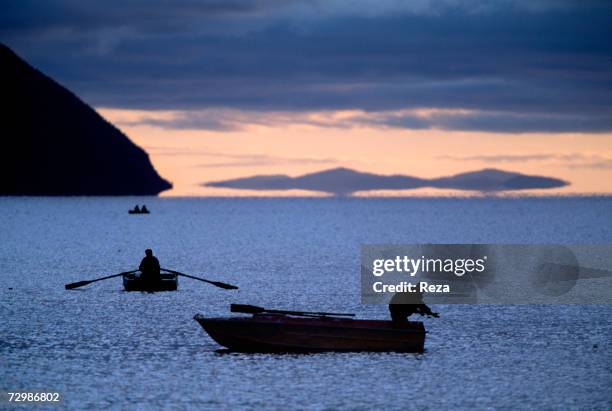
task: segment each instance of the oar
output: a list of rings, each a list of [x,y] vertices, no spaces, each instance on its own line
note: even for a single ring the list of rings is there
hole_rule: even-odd
[[[251,305],[235,304],[231,304],[230,307],[231,312],[247,313],[251,314],[268,313],[285,314],[303,316],[347,316],[354,317],[356,314],[346,313],[340,313],[318,312],[290,311],[267,309],[260,307]]]
[[[99,281],[116,277],[121,276],[126,274],[130,274],[139,271],[137,270],[131,270],[133,271],[124,272],[91,280],[80,281],[64,285],[66,290],[78,288],[91,283]]]
[[[221,282],[209,280],[194,276],[186,274],[172,270],[164,268],[162,268],[162,270],[181,276],[205,282],[224,289],[238,289],[238,287],[233,285]]]

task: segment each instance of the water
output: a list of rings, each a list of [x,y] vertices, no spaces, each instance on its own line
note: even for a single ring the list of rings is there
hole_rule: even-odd
[[[13,390],[38,389],[61,391],[65,398],[64,406],[72,409],[360,409],[471,409],[475,408],[610,409],[612,405],[612,307],[603,305],[507,306],[437,306],[442,318],[425,320],[428,331],[425,354],[359,353],[300,355],[252,355],[217,352],[219,348],[192,319],[194,314],[225,315],[230,302],[249,303],[278,308],[354,311],[362,318],[387,318],[386,306],[361,306],[359,290],[359,245],[366,243],[554,243],[585,244],[612,243],[612,198],[435,199],[145,199],[152,215],[131,217],[126,211],[142,198],[0,198],[0,315],[0,388]],[[184,278],[177,293],[123,293],[120,278],[104,281],[73,291],[64,291],[63,284],[135,268],[147,247],[153,248],[163,266],[241,286],[239,291],[227,291]]]

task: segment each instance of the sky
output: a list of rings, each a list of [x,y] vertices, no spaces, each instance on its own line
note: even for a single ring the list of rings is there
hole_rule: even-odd
[[[290,0],[119,1],[89,2],[62,0],[45,2],[0,0],[0,41],[87,102],[149,153],[157,170],[175,186],[163,195],[251,195],[260,193],[205,187],[201,183],[260,174],[296,175],[340,166],[384,174],[403,174],[430,178],[490,167],[561,178],[572,184],[548,193],[612,193],[612,33],[612,6],[609,2],[552,0],[530,1],[416,0],[412,1]],[[433,190],[416,194],[448,194]],[[313,195],[294,191],[290,195]]]

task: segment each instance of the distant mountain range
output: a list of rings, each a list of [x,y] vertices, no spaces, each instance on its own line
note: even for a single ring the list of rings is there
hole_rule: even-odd
[[[446,189],[469,190],[487,192],[532,189],[547,189],[567,186],[568,182],[559,179],[541,176],[533,176],[489,168],[478,171],[463,173],[448,177],[425,179],[402,175],[381,175],[356,171],[346,168],[336,168],[295,177],[284,175],[261,175],[214,182],[204,183],[203,186],[258,190],[286,190],[295,189],[325,192],[343,196],[349,195],[358,191],[381,190],[402,190],[429,187]]]
[[[146,152],[129,140],[125,135],[67,89],[32,67],[4,45],[0,43],[0,97],[3,107],[0,111],[0,133],[3,138],[3,146],[0,152],[0,195],[152,195],[171,188],[171,184],[160,176],[153,167]]]

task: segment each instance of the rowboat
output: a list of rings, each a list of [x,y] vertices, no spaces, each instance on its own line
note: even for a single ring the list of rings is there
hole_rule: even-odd
[[[152,283],[142,279],[141,272],[137,271],[136,273],[123,274],[123,284],[125,291],[151,291],[155,292],[162,291],[173,291],[177,290],[178,284],[178,275],[173,273],[161,273],[159,281]]]
[[[238,289],[237,286],[218,281],[213,281],[187,274],[165,268],[161,268],[161,274],[158,281],[152,282],[147,279],[142,277],[142,273],[138,270],[134,270],[106,276],[90,280],[84,280],[71,283],[65,284],[65,289],[70,290],[85,286],[92,283],[118,277],[123,277],[123,284],[126,291],[146,291],[150,292],[161,291],[175,291],[178,287],[178,275],[207,283],[223,289],[230,290]],[[245,307],[247,306],[232,305],[232,306]],[[254,308],[259,307],[248,306]]]
[[[197,313],[194,318],[210,336],[216,342],[232,351],[243,352],[302,352],[347,351],[408,352],[423,352],[426,332],[422,322],[407,322],[401,325],[394,324],[390,321],[378,320],[362,320],[323,316],[313,317],[298,317],[289,315],[262,313],[248,317],[242,316],[209,318]]]

